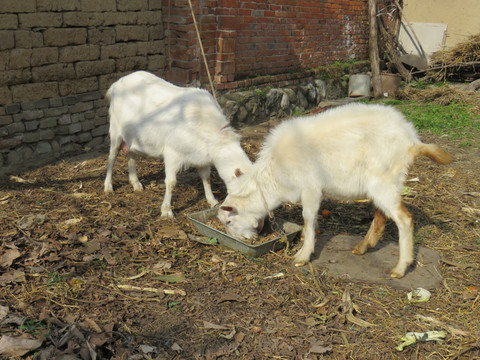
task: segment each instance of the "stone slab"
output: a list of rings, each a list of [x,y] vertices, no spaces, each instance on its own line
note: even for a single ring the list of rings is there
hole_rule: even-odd
[[[362,238],[361,236],[338,235],[331,238],[325,236],[317,238],[316,251],[312,259],[312,265],[318,269],[326,269],[331,276],[355,282],[362,282],[386,285],[397,289],[412,290],[420,287],[431,290],[442,286],[443,280],[440,270],[441,257],[437,251],[422,247],[415,247],[415,264],[409,267],[405,276],[399,280],[390,278],[389,272],[396,264],[398,260],[398,243],[380,240],[376,247],[363,255],[355,255],[351,251]]]

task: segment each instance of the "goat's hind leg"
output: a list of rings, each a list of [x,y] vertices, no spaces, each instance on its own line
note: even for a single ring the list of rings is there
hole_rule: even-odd
[[[113,192],[112,178],[113,168],[118,152],[122,143],[122,138],[117,136],[113,136],[110,133],[111,139],[110,150],[109,154],[108,161],[106,176],[104,183],[104,192],[106,193]]]
[[[368,249],[375,247],[383,233],[385,226],[386,221],[386,217],[384,213],[377,209],[375,212],[374,218],[370,227],[366,235],[355,247],[352,251],[353,253],[358,255],[362,255],[367,252]]]
[[[138,178],[136,167],[136,159],[135,154],[134,154],[130,151],[129,151],[127,156],[128,160],[129,181],[133,187],[134,191],[142,191],[143,187],[141,183]]]
[[[414,262],[414,251],[413,228],[413,221],[412,216],[402,203],[400,202],[396,211],[392,215],[392,220],[394,220],[399,230],[399,260],[396,266],[391,270],[391,278],[399,278],[403,277],[407,268]]]

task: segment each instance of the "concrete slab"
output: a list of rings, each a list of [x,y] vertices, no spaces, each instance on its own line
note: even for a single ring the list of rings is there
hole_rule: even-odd
[[[441,23],[426,23],[412,22],[410,25],[418,39],[424,51],[427,58],[428,58],[436,51],[443,49],[445,45],[446,34],[447,30],[447,24]],[[404,24],[402,24],[399,35],[399,40],[407,53],[418,55],[422,55],[411,29]]]
[[[440,271],[440,254],[436,251],[422,247],[415,247],[415,264],[408,269],[406,275],[401,279],[391,279],[388,271],[394,267],[398,260],[398,242],[380,241],[375,249],[370,249],[365,255],[356,255],[351,252],[354,247],[363,238],[358,236],[339,235],[329,238],[324,236],[317,239],[316,252],[312,261],[314,268],[327,270],[332,277],[346,279],[355,282],[364,282],[385,285],[395,288],[409,291],[420,287],[430,290],[440,287],[444,283]]]

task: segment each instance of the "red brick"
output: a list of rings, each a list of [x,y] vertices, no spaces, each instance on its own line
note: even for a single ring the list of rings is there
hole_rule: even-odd
[[[235,63],[233,62],[227,62],[217,61],[215,68],[215,74],[224,74],[222,75],[234,74],[235,72]]]
[[[222,37],[218,39],[218,52],[221,54],[229,53],[233,53],[235,51],[236,39],[234,38],[222,38]]]

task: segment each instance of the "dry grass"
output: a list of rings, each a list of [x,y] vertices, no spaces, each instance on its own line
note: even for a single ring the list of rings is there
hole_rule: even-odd
[[[414,100],[421,103],[430,102],[440,105],[448,105],[453,103],[471,105],[480,105],[480,92],[476,91],[466,91],[454,86],[433,86],[426,89],[420,89],[415,87],[415,85],[410,86],[407,86],[397,91],[396,97],[401,100]]]
[[[480,70],[480,34],[477,34],[470,37],[465,41],[451,48],[436,52],[431,56],[430,65],[430,70],[427,71],[427,79],[435,81],[446,81],[452,78],[459,79],[466,78],[472,80],[472,78],[477,78]]]

